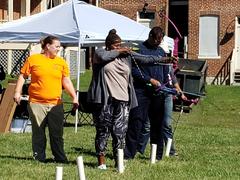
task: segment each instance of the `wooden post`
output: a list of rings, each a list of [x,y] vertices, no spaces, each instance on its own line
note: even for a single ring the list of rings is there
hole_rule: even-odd
[[[10,127],[12,120],[16,107],[17,104],[15,103],[13,98],[15,89],[16,83],[12,82],[10,82],[7,87],[2,97],[2,100],[0,106],[0,133],[4,133],[9,132]]]

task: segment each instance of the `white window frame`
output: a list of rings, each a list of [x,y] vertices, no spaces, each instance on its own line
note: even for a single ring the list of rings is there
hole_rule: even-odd
[[[199,17],[199,53],[198,58],[211,59],[218,59],[220,58],[219,53],[219,16],[215,15],[205,15]]]
[[[146,19],[140,18],[140,14],[141,13],[137,12],[137,22],[147,27],[152,28],[154,24],[155,19]]]

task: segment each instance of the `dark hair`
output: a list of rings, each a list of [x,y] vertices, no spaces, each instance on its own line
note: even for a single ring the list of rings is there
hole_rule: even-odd
[[[43,49],[45,48],[47,44],[52,44],[54,40],[58,40],[59,42],[59,38],[58,38],[54,36],[50,36],[52,35],[48,36],[40,40],[42,50]]]
[[[163,38],[164,34],[164,33],[161,27],[157,26],[156,26],[152,28],[149,33],[149,37],[153,37],[154,38],[158,36],[160,34]]]
[[[116,30],[115,29],[111,29],[113,30],[110,30],[107,37],[106,36],[105,44],[106,48],[108,48],[113,44],[119,42],[121,42],[121,38],[116,34]]]

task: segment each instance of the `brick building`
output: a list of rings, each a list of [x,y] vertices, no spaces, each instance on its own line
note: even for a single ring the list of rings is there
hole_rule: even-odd
[[[99,6],[116,12],[129,17],[140,22],[145,18],[141,19],[140,14],[143,10],[144,4],[147,3],[146,12],[150,13],[154,13],[155,17],[150,15],[148,16],[152,18],[153,23],[150,23],[150,27],[154,25],[159,25],[164,27],[166,34],[172,38],[179,37],[179,36],[173,25],[162,16],[158,16],[158,12],[160,11],[164,13],[172,20],[184,38],[180,39],[179,46],[179,56],[183,57],[185,52],[185,57],[192,59],[198,59],[207,60],[208,66],[208,83],[213,82],[214,78],[219,81],[219,84],[229,82],[234,84],[234,83],[238,82],[238,78],[233,75],[238,73],[240,65],[239,59],[234,52],[234,47],[236,51],[239,47],[235,41],[236,37],[235,31],[238,19],[236,17],[240,16],[240,5],[238,0],[219,0],[215,1],[197,0],[120,0],[99,0]],[[235,67],[230,68],[234,59],[235,62]],[[232,80],[228,80],[230,76],[233,76]]]
[[[215,1],[191,0],[111,0],[85,0],[85,2],[110,10],[128,17],[141,23],[147,26],[152,27],[156,25],[160,25],[168,36],[174,38],[178,37],[180,39],[179,44],[179,56],[190,59],[198,60],[206,60],[208,64],[208,82],[211,83],[214,79],[220,84],[227,82],[233,84],[237,82],[235,75],[240,71],[240,65],[238,51],[239,46],[238,39],[237,27],[239,23],[240,10],[240,3],[236,0],[219,0]],[[40,12],[62,3],[67,0],[34,0],[30,1],[26,0],[0,0],[0,21],[4,22]],[[167,19],[169,17],[174,24],[174,25]],[[177,26],[177,31],[173,26]],[[230,76],[233,80],[229,80]],[[9,14],[8,11],[13,12]]]

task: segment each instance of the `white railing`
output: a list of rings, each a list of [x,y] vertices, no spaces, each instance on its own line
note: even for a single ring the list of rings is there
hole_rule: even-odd
[[[235,20],[235,42],[232,56],[230,68],[230,84],[234,84],[234,73],[238,70],[239,72],[240,68],[240,26],[239,21],[240,17],[236,17]]]

